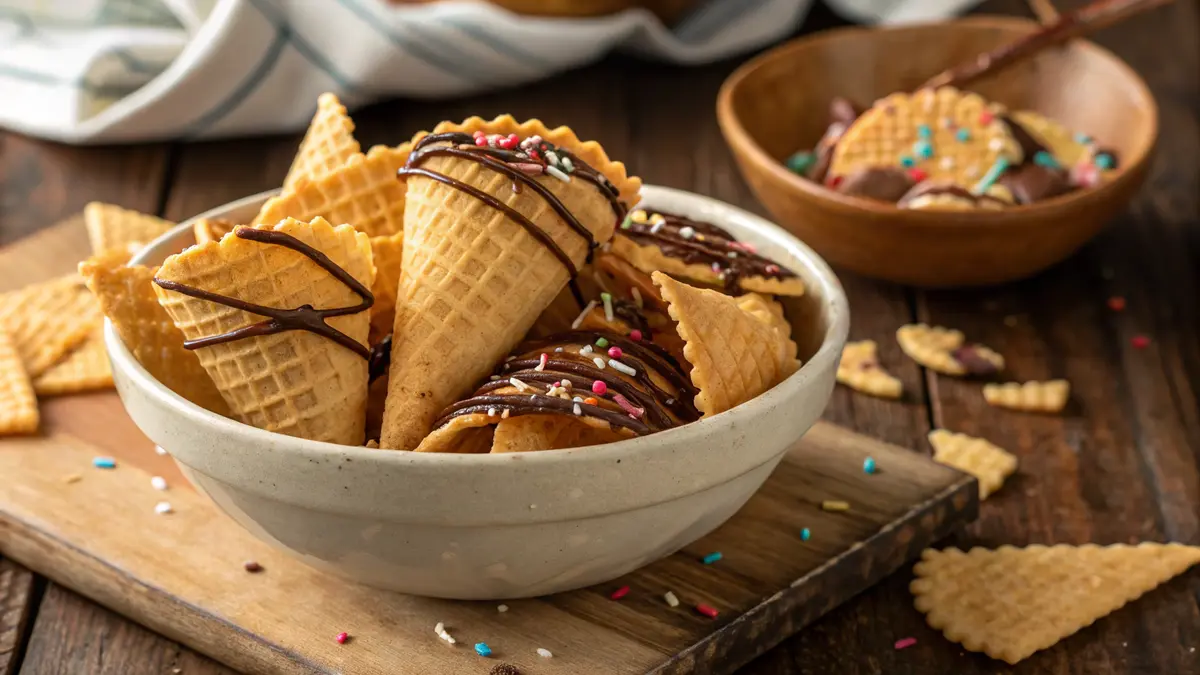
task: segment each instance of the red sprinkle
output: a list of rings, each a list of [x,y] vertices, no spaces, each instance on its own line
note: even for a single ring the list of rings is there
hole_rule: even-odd
[[[489,145],[488,144],[486,137],[482,135],[477,135],[474,140],[476,145],[481,147]]]
[[[642,332],[638,329],[633,329],[629,336],[631,340],[636,341],[640,341],[644,338]]]
[[[990,112],[985,110],[986,111],[981,112],[979,120],[980,124],[985,125],[991,124],[994,119],[994,115]]]
[[[694,609],[699,613],[709,618],[716,618],[719,614],[718,610],[708,605],[702,604],[697,604]]]
[[[1143,335],[1134,336],[1131,340],[1131,345],[1135,348],[1139,349],[1143,349],[1149,346],[1150,342],[1150,338]]]
[[[600,380],[595,380],[593,383],[591,388],[592,392],[598,395],[604,395],[607,391],[607,387],[606,383]]]
[[[908,170],[908,175],[915,183],[919,183],[923,181],[928,177],[928,173],[921,169],[915,167]]]
[[[832,176],[826,180],[826,185],[830,188],[836,189],[839,186],[843,179],[843,177],[839,175],[840,176]]]
[[[616,359],[620,359],[623,355],[623,351],[618,347],[614,346],[609,348],[607,353],[611,358]]]
[[[613,592],[610,596],[610,600],[619,600],[627,595],[630,591],[630,586],[622,586]]]
[[[1126,307],[1126,299],[1120,296],[1110,297],[1107,303],[1109,308],[1113,311],[1118,312],[1123,311]]]
[[[895,642],[894,647],[897,650],[901,650],[907,648],[916,644],[917,640],[912,637],[906,637]]]
[[[335,638],[338,644],[344,644],[348,641],[349,637],[348,633],[344,632],[339,632]]]

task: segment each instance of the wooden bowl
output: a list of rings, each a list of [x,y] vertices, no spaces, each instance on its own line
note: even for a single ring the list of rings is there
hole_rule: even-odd
[[[842,195],[791,173],[781,161],[798,150],[812,148],[828,124],[828,101],[838,94],[866,104],[895,91],[911,91],[934,74],[1039,28],[1028,20],[998,17],[976,17],[945,23],[876,29],[847,27],[784,44],[744,64],[724,82],[717,100],[719,124],[747,182],[776,220],[833,263],[865,275],[917,286],[940,287],[992,284],[1025,278],[1069,256],[1128,204],[1145,178],[1157,132],[1157,109],[1151,93],[1137,74],[1111,52],[1082,39],[1047,51],[967,87],[1012,109],[1032,109],[1094,137],[1101,146],[1117,151],[1120,166],[1105,184],[1040,202],[997,211],[960,212],[904,210],[887,203]]]

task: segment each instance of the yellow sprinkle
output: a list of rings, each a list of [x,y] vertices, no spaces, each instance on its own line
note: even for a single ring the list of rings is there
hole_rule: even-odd
[[[822,509],[826,511],[846,511],[850,509],[850,505],[848,502],[839,500],[824,500],[821,505]]]
[[[655,213],[650,217],[650,221],[652,224],[665,223],[665,218],[662,214]]]
[[[68,484],[72,484],[78,482],[82,480],[82,476],[78,474],[71,474],[64,477],[64,482]]]
[[[647,213],[643,210],[638,209],[634,211],[630,216],[632,221],[638,223],[643,223],[647,222],[648,218]]]

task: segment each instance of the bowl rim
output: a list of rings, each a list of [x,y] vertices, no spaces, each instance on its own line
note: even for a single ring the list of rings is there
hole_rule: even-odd
[[[719,126],[731,148],[791,190],[801,192],[809,197],[879,216],[905,219],[925,226],[962,228],[961,219],[955,211],[901,209],[894,204],[839,193],[795,174],[764,150],[742,124],[734,109],[733,101],[743,82],[765,65],[822,42],[839,40],[851,35],[876,32],[897,32],[934,27],[966,26],[971,27],[1001,27],[1023,29],[1037,28],[1042,25],[1027,18],[996,15],[976,15],[943,22],[927,22],[878,27],[850,26],[824,31],[782,43],[745,62],[726,78],[718,93],[716,106]],[[1143,78],[1126,62],[1111,51],[1089,40],[1077,37],[1070,44],[1105,59],[1124,74],[1137,91],[1149,114],[1150,124],[1145,143],[1138,145],[1131,157],[1122,157],[1114,178],[1096,187],[1072,192],[1029,204],[1015,205],[996,211],[982,210],[972,214],[974,227],[1002,225],[1007,227],[1028,220],[1009,216],[1032,215],[1041,210],[1050,211],[1069,203],[1098,202],[1127,178],[1139,175],[1141,166],[1148,161],[1158,138],[1159,112],[1156,100]]]
[[[747,424],[763,412],[799,396],[808,387],[814,385],[823,371],[835,368],[849,330],[849,304],[840,282],[828,264],[811,248],[773,222],[723,201],[683,190],[643,184],[642,197],[652,203],[656,197],[689,201],[700,209],[731,219],[740,219],[754,227],[756,235],[780,246],[805,264],[805,285],[819,292],[820,313],[827,323],[819,348],[794,374],[754,399],[719,414],[655,434],[601,445],[526,453],[468,454],[384,450],[299,438],[260,429],[206,410],[171,390],[151,375],[132,355],[107,317],[105,321],[105,339],[112,366],[144,393],[193,424],[213,427],[222,434],[241,437],[245,443],[282,447],[301,456],[325,460],[346,458],[371,462],[449,470],[518,461],[532,468],[544,464],[606,462],[678,447],[701,441],[716,425],[734,426]],[[128,264],[140,264],[157,251],[158,246],[180,235],[200,219],[219,217],[229,211],[262,202],[278,192],[277,188],[235,200],[187,219],[146,246]]]

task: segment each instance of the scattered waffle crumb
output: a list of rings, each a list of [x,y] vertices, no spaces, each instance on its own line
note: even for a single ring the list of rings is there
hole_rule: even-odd
[[[840,500],[826,500],[821,503],[821,508],[826,511],[837,512],[842,511],[846,511],[850,509],[850,505],[848,502]]]
[[[928,548],[914,569],[917,578],[910,585],[918,611],[926,614],[928,624],[967,649],[1014,664],[1089,625],[1199,562],[1200,548],[1171,544],[1142,543],[1134,547],[1122,544],[1103,547],[1092,544],[1081,546],[1031,546],[1022,549],[1004,545],[995,551],[976,547],[966,553],[954,548],[939,551]]]
[[[64,477],[64,482],[68,484],[72,484],[78,482],[82,480],[82,476],[79,474],[71,474]]]
[[[1070,393],[1070,385],[1067,380],[1058,379],[1043,382],[1031,381],[1023,384],[1012,382],[1001,384],[986,384],[983,389],[983,396],[988,404],[997,407],[1023,411],[1055,413],[1060,412],[1065,408]]]
[[[897,330],[896,338],[902,350],[917,363],[940,373],[959,376],[966,375],[987,375],[1003,370],[1005,363],[1002,356],[985,346],[977,344],[965,345],[963,334],[959,331],[936,326],[932,327],[925,324],[908,324]]]
[[[877,360],[877,343],[871,340],[846,343],[837,372],[837,381],[857,391],[879,397],[897,399],[902,395],[902,384],[900,380],[884,371]]]
[[[495,665],[489,672],[489,675],[521,675],[521,671],[516,666],[505,663]]]
[[[934,450],[934,460],[972,475],[978,479],[980,499],[983,500],[1000,488],[1006,478],[1016,470],[1018,462],[1014,455],[985,440],[941,429],[929,433],[928,438]]]

